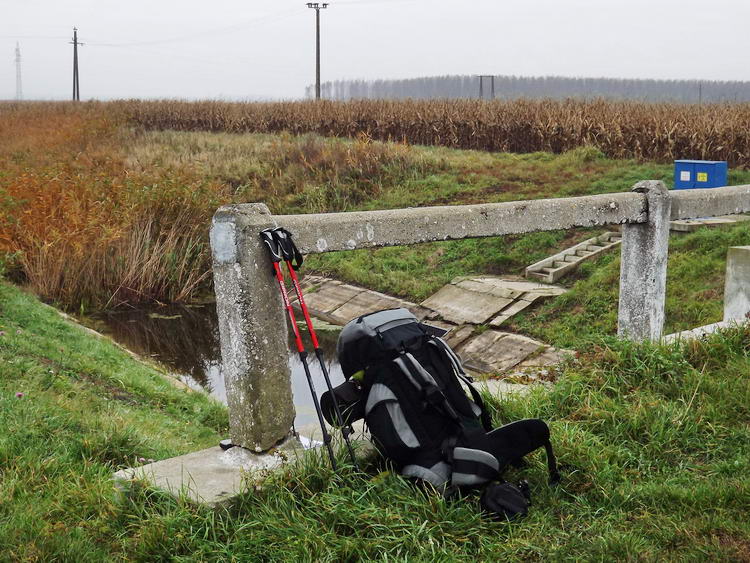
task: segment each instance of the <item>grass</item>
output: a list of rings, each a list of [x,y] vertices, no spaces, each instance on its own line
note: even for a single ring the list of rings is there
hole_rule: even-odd
[[[20,290],[2,284],[0,292],[0,542],[6,559],[36,561],[167,560],[308,561],[411,560],[430,561],[535,560],[747,560],[750,556],[750,525],[747,519],[747,499],[750,494],[750,384],[750,330],[737,329],[681,348],[603,340],[567,366],[553,390],[538,389],[528,397],[491,403],[495,424],[532,416],[549,420],[560,462],[568,468],[562,486],[547,487],[543,455],[532,455],[528,469],[508,473],[508,479],[529,478],[535,500],[529,518],[511,524],[492,521],[479,513],[476,493],[451,502],[430,490],[416,488],[374,459],[365,474],[333,476],[323,454],[280,472],[252,488],[228,508],[212,511],[141,488],[119,503],[114,499],[110,473],[143,457],[159,459],[215,444],[225,430],[226,411],[202,395],[177,390],[157,373],[105,341],[93,339]]]
[[[341,139],[324,139],[310,135],[301,137],[164,131],[143,133],[134,144],[131,161],[146,169],[156,165],[170,169],[192,164],[200,175],[235,186],[235,196],[243,201],[264,201],[274,214],[383,209],[431,205],[486,203],[550,197],[563,197],[628,190],[640,178],[670,179],[671,169],[666,166],[608,159],[589,146],[558,155],[535,153],[521,155],[377,143],[363,138],[353,142]],[[601,231],[578,230],[538,233],[513,237],[461,241],[310,256],[306,269],[419,302],[456,276],[482,273],[520,275],[526,266],[557,251],[560,245],[570,245]],[[363,169],[372,159],[378,160],[379,173],[374,176]],[[298,176],[298,163],[315,163],[305,176]]]
[[[750,226],[746,222],[715,229],[702,229],[688,234],[671,236],[667,275],[666,318],[664,333],[669,334],[720,321],[723,317],[723,297],[727,252],[730,246],[744,246],[750,244]],[[571,285],[569,292],[536,308],[531,312],[524,312],[513,318],[508,325],[510,329],[525,333],[564,348],[584,349],[604,336],[616,334],[620,268],[619,253],[609,253],[595,261],[584,263],[574,277],[567,282]]]
[[[161,131],[146,131],[130,126],[122,104],[0,104],[0,246],[10,277],[65,309],[84,313],[142,303],[190,301],[210,294],[210,261],[206,228],[212,214],[222,203],[264,201],[274,213],[309,213],[507,201],[625,191],[644,177],[669,181],[672,168],[667,165],[607,158],[597,149],[587,145],[562,153],[498,153],[378,142],[363,134],[353,139],[325,138],[312,134],[302,136]],[[521,275],[527,265],[601,231],[575,230],[314,256],[307,261],[307,269],[419,302],[457,275],[484,274]],[[732,171],[731,183],[750,183],[750,171]]]
[[[322,453],[255,484],[231,506],[214,512],[140,487],[120,502],[114,498],[110,475],[115,469],[211,446],[227,434],[227,410],[205,396],[176,388],[162,373],[68,323],[29,294],[0,284],[0,541],[3,559],[36,561],[167,560],[338,561],[379,560],[479,561],[484,560],[750,560],[747,500],[750,496],[750,329],[737,329],[679,348],[621,342],[605,337],[614,330],[619,259],[612,253],[584,266],[569,283],[571,292],[516,319],[512,328],[582,353],[564,367],[553,389],[536,389],[529,397],[489,401],[496,425],[531,416],[549,420],[561,464],[568,467],[562,487],[548,488],[543,456],[533,455],[526,470],[509,472],[508,479],[529,478],[535,501],[529,518],[509,525],[481,516],[475,493],[453,502],[406,482],[377,459],[370,459],[364,474],[333,475]],[[562,153],[499,154],[376,142],[365,136],[350,140],[314,137],[133,131],[110,104],[0,106],[0,267],[45,297],[75,310],[154,300],[188,300],[207,287],[206,223],[217,204],[265,200],[277,214],[503,201],[621,191],[644,178],[669,180],[670,166],[631,160],[611,160],[589,146]],[[311,269],[419,301],[454,276],[478,273],[519,274],[527,264],[594,233],[577,230],[314,256],[306,264]],[[672,237],[668,285],[667,332],[719,319],[727,247],[749,242],[750,225]],[[750,171],[733,171],[730,183],[750,183]]]
[[[111,470],[140,463],[138,458],[159,459],[214,445],[227,430],[226,408],[201,394],[188,393],[172,384],[165,375],[135,360],[108,341],[96,339],[61,318],[55,311],[40,304],[35,298],[6,284],[0,285],[0,429],[0,542],[3,546],[3,560],[45,560],[56,559],[80,561],[106,560],[115,551],[124,522],[112,491]]]

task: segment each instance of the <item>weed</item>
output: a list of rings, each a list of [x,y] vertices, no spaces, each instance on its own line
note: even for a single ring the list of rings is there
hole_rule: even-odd
[[[226,411],[205,396],[174,389],[161,377],[107,342],[92,338],[15,288],[1,284],[0,343],[0,539],[5,557],[12,560],[164,560],[333,561],[386,560],[474,561],[497,560],[744,560],[750,541],[746,502],[750,491],[750,385],[750,330],[737,328],[691,344],[666,347],[604,339],[567,366],[552,389],[538,387],[527,396],[486,397],[495,425],[530,416],[549,420],[559,462],[566,468],[560,486],[547,486],[544,455],[532,454],[525,469],[506,471],[507,480],[529,479],[534,501],[529,517],[514,523],[495,522],[481,514],[476,492],[449,501],[432,488],[414,486],[380,458],[369,456],[360,474],[346,465],[345,448],[339,448],[340,474],[334,474],[322,450],[261,479],[256,476],[231,506],[212,510],[142,487],[134,487],[127,497],[116,499],[111,478],[112,470],[208,447],[226,432]],[[86,378],[119,388],[140,400],[134,404],[110,399]],[[47,388],[48,357],[55,357],[58,383]],[[223,427],[204,423],[222,412]],[[22,387],[25,397],[14,397]]]
[[[4,169],[0,184],[4,203],[0,207],[0,250],[13,257],[12,262],[4,259],[17,279],[22,277],[36,293],[47,299],[58,301],[68,308],[85,310],[154,299],[176,301],[189,299],[205,282],[209,272],[206,225],[213,211],[225,198],[221,185],[199,179],[186,173],[159,174],[158,170],[134,175],[124,168],[117,135],[118,122],[96,104],[73,111],[70,107],[27,104],[10,111],[0,111],[0,131],[13,127],[14,134],[0,139],[0,164]]]

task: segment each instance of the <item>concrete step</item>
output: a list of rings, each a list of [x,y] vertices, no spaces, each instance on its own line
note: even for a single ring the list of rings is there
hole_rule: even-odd
[[[544,280],[549,283],[553,283],[578,267],[581,262],[592,258],[621,244],[621,234],[617,232],[608,232],[590,239],[564,250],[559,253],[534,264],[526,268],[526,277]]]
[[[526,281],[505,279],[493,276],[470,276],[455,279],[423,302],[422,306],[436,313],[434,317],[430,317],[430,321],[436,320],[454,325],[481,325],[499,318],[498,323],[503,322],[535,300],[553,297],[565,292],[564,288]]]
[[[433,313],[430,309],[387,295],[360,287],[325,278],[311,276],[311,280],[303,281],[305,301],[312,315],[333,324],[343,325],[353,318],[382,309],[403,307],[408,309],[421,320]]]
[[[465,366],[470,369],[478,372],[498,375],[527,372],[531,375],[536,370],[546,369],[561,362],[570,352],[556,349],[546,344],[518,334],[503,332],[495,330],[488,330],[471,339],[457,349]]]
[[[720,227],[725,225],[729,225],[750,220],[750,215],[744,215],[741,214],[737,215],[721,216],[670,221],[670,230],[678,232],[692,232],[701,228],[711,228]]]
[[[548,273],[538,271],[536,272],[527,272],[526,277],[530,279],[537,279],[546,282],[548,277]]]

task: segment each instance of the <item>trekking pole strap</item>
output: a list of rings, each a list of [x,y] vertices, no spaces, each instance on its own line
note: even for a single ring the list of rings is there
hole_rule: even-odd
[[[291,267],[296,271],[303,265],[303,256],[296,246],[293,241],[291,232],[282,227],[277,228],[272,230],[272,236],[280,250],[282,259],[291,264]]]
[[[280,247],[273,234],[273,229],[265,229],[259,233],[261,239],[267,248],[270,258],[273,263],[279,263],[282,259],[282,252]]]

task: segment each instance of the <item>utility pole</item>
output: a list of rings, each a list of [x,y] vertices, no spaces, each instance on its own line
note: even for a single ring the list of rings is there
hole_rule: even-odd
[[[316,13],[316,90],[315,88],[316,96],[316,100],[320,100],[321,96],[320,66],[320,10],[328,7],[329,3],[307,3],[307,8],[315,9]]]
[[[477,75],[479,79],[479,98],[482,99],[484,98],[483,89],[483,82],[485,78],[489,78],[491,86],[491,99],[495,99],[495,84],[494,75]]]
[[[16,76],[16,100],[23,100],[22,84],[21,63],[21,57],[20,46],[18,42],[17,42],[15,50]]]
[[[73,41],[70,43],[74,46],[73,53],[73,101],[80,101],[79,73],[78,62],[78,46],[81,46],[85,44],[79,42],[77,38],[77,28],[73,27]]]

